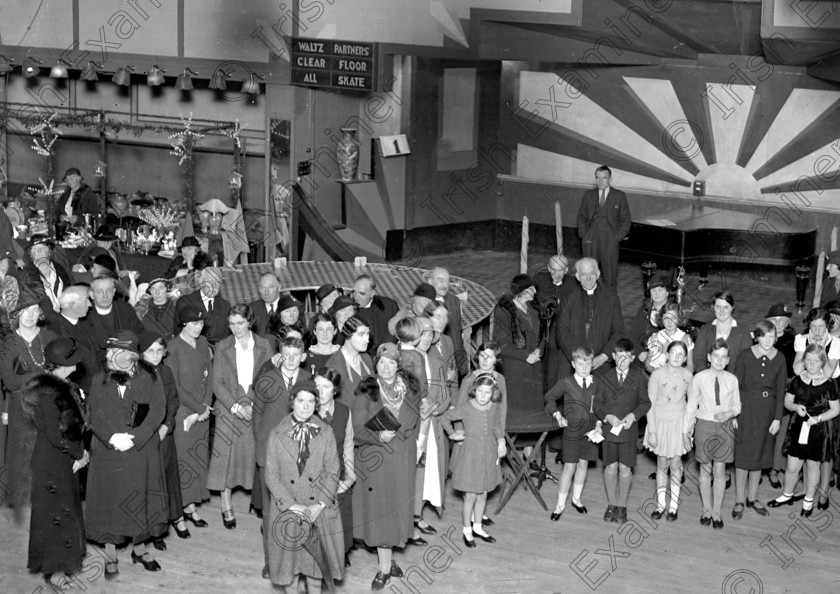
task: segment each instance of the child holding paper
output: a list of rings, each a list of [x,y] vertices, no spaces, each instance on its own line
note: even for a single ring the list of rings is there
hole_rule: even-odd
[[[820,472],[820,463],[831,458],[835,450],[836,440],[831,422],[840,412],[836,382],[824,375],[823,368],[827,360],[824,348],[818,344],[812,343],[805,348],[803,372],[792,380],[785,396],[784,408],[794,413],[781,451],[787,456],[783,494],[767,504],[774,508],[783,505],[792,505],[795,499],[793,494],[800,470],[805,464],[805,498],[802,505],[801,516],[810,517],[813,511],[815,495]]]
[[[572,505],[578,513],[586,514],[588,509],[580,502],[589,463],[598,459],[598,449],[596,444],[603,440],[600,429],[602,421],[596,420],[592,407],[595,394],[601,387],[599,380],[592,377],[591,372],[594,354],[590,348],[583,346],[575,349],[572,354],[573,375],[562,379],[545,394],[545,412],[553,416],[560,428],[564,428],[562,450],[563,468],[559,483],[558,502],[550,517],[553,522],[559,520],[564,510],[570,487],[573,480]]]
[[[603,521],[623,524],[627,519],[627,501],[633,477],[632,471],[636,464],[636,442],[638,438],[638,421],[650,408],[645,374],[638,366],[630,366],[634,359],[633,342],[625,337],[616,342],[612,355],[615,367],[602,366],[594,375],[603,387],[595,392],[593,407],[595,417],[603,422],[605,440],[602,446],[602,461],[605,467],[604,474],[608,504]]]

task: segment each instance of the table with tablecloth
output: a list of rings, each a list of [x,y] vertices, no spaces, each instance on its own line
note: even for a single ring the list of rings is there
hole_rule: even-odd
[[[299,289],[313,290],[326,283],[347,289],[351,289],[357,276],[364,273],[370,274],[377,284],[377,293],[394,299],[400,304],[406,303],[417,285],[428,281],[428,270],[383,263],[370,263],[363,267],[357,267],[351,262],[289,262],[283,267],[275,268],[272,263],[263,263],[242,265],[232,269],[221,269],[224,281],[221,291],[222,296],[232,304],[251,302],[259,297],[259,277],[265,273],[274,273],[280,281],[282,290]],[[463,328],[472,327],[488,317],[493,310],[495,299],[490,291],[474,282],[452,275],[451,282],[466,290],[466,299],[462,299]]]

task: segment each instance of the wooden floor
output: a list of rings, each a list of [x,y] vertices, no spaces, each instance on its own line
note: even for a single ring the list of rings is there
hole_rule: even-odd
[[[718,531],[698,525],[701,508],[696,482],[696,465],[688,464],[689,477],[683,490],[678,522],[649,521],[642,504],[654,495],[651,458],[640,455],[625,526],[605,523],[601,520],[606,504],[601,467],[591,468],[582,499],[591,513],[581,516],[569,508],[559,522],[552,523],[531,494],[519,488],[490,531],[499,539],[493,546],[479,541],[476,549],[466,550],[461,541],[460,498],[450,491],[442,519],[427,511],[426,518],[439,529],[427,548],[410,547],[394,556],[409,578],[391,581],[385,593],[534,593],[543,594],[668,592],[761,593],[840,593],[840,496],[832,492],[830,508],[806,520],[799,517],[799,506],[772,511],[765,519],[748,510],[739,523],[730,518],[735,489],[727,490],[723,506],[725,527]],[[206,529],[191,529],[192,539],[167,538],[169,550],[156,554],[164,570],[151,574],[130,563],[129,552],[120,552],[120,577],[111,583],[102,579],[103,561],[96,549],[91,546],[76,592],[269,592],[272,585],[261,578],[262,556],[259,519],[246,513],[249,499],[240,492],[233,497],[239,526],[231,532],[222,528],[218,496],[200,509],[211,525]],[[734,292],[737,304],[735,318],[749,326],[762,317],[772,302],[794,303],[792,274],[712,274],[709,286],[698,292],[696,280],[690,277],[688,299],[698,305],[692,317],[711,320],[710,297],[724,286]],[[39,577],[26,571],[28,520],[16,525],[7,508],[0,511],[0,594],[49,592]],[[419,267],[448,266],[452,273],[481,283],[498,295],[506,289],[519,264],[515,255],[490,252],[475,252],[441,256],[425,256]],[[376,570],[376,557],[360,549],[351,554],[352,563],[339,592],[367,592]],[[620,296],[626,320],[640,307],[642,286],[639,266],[622,264],[619,273]],[[556,498],[556,485],[547,482],[542,491],[551,508]],[[532,253],[530,263],[532,272],[545,265],[548,256]],[[764,480],[759,491],[763,502],[777,495]],[[792,320],[801,329],[801,313]],[[496,495],[487,507],[495,509]],[[548,466],[559,472],[551,460]]]
[[[580,516],[570,506],[558,523],[551,522],[532,495],[520,487],[490,530],[499,542],[467,550],[461,541],[460,498],[450,490],[442,519],[429,510],[425,516],[438,530],[427,548],[410,547],[394,556],[409,578],[393,580],[384,591],[395,593],[588,593],[684,592],[733,593],[824,593],[840,591],[840,574],[836,570],[840,547],[840,497],[833,490],[830,509],[803,520],[799,515],[799,506],[775,510],[765,519],[748,510],[739,523],[730,518],[735,488],[726,491],[723,508],[724,530],[698,525],[701,508],[696,482],[696,465],[690,463],[677,522],[650,521],[647,511],[639,509],[655,490],[648,477],[654,466],[648,455],[640,455],[628,509],[628,522],[622,525],[604,523],[605,493],[601,467],[591,467],[582,499],[590,513]],[[120,551],[120,577],[109,583],[102,578],[103,559],[97,549],[91,546],[75,592],[271,592],[271,584],[261,578],[262,554],[258,519],[246,513],[248,499],[242,492],[233,498],[239,526],[232,532],[222,528],[218,496],[200,509],[211,527],[191,530],[193,537],[189,540],[167,537],[168,551],[155,554],[163,569],[158,573],[147,573],[138,565],[131,565],[128,551]],[[26,572],[27,524],[16,525],[8,509],[2,511],[3,544],[0,548],[0,593],[49,592],[39,577]],[[339,592],[366,592],[376,571],[376,556],[359,549],[351,554],[352,563]],[[541,491],[552,508],[557,487],[547,482]],[[765,480],[759,490],[763,502],[776,495]],[[559,467],[549,460],[549,467],[559,472]]]

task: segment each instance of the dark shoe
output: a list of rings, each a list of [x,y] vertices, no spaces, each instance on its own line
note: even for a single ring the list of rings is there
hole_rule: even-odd
[[[263,512],[261,508],[256,508],[252,506],[251,506],[249,510],[249,511],[253,511],[254,515],[259,519],[263,519]]]
[[[400,578],[404,576],[402,569],[397,565],[395,561],[392,560],[390,571],[390,576],[397,578]]]
[[[351,567],[351,563],[349,557],[349,553],[346,553],[344,559],[344,564],[345,568],[350,567]]]
[[[792,505],[794,502],[794,496],[789,496],[783,493],[781,496],[768,502],[767,506],[771,508],[775,508],[779,507],[783,505]]]
[[[723,529],[724,525],[724,523],[722,519],[718,519],[720,520],[712,520],[712,524],[714,529]]]
[[[769,483],[772,488],[777,489],[781,489],[782,487],[781,483],[778,478],[778,474],[775,472],[771,472],[768,476]]]
[[[678,512],[676,511],[673,512],[669,511],[666,515],[666,521],[668,521],[672,522],[677,520],[678,518]]]
[[[792,497],[792,501],[796,502],[797,501],[803,500],[805,498],[805,494],[804,492],[802,493],[793,495]]]
[[[702,516],[700,519],[700,524],[704,526],[707,526],[711,524],[712,520],[711,516]]]
[[[419,468],[425,468],[426,455],[425,451],[420,457],[417,462],[416,466]]]
[[[144,558],[147,553],[142,556],[136,555],[133,550],[131,553],[131,558],[133,563],[139,563],[143,566],[146,571],[155,572],[160,571],[161,567],[157,561],[153,559],[151,561],[144,559]]]
[[[613,522],[615,517],[615,513],[616,507],[612,505],[608,505],[603,518],[605,522]],[[658,518],[653,518],[656,519]]]
[[[572,499],[571,504],[572,506],[578,513],[583,514],[587,514],[588,512],[587,508],[583,505],[577,505]]]
[[[555,457],[554,461],[557,465],[558,464],[562,463],[562,451],[558,451]]]
[[[726,479],[725,488],[725,489],[729,489],[731,486],[731,476],[727,475]]]
[[[555,512],[557,511],[552,512],[550,516],[551,521],[555,522],[559,520],[564,510],[559,511],[561,512]]]
[[[746,507],[754,510],[758,514],[762,516],[767,516],[769,513],[765,507],[757,500],[752,501],[747,499],[746,502]]]
[[[474,540],[471,540],[466,537],[466,535],[462,535],[464,543],[467,548],[474,548],[477,546]]]
[[[414,515],[414,526],[423,534],[429,535],[430,534],[436,534],[437,532],[435,528],[431,526],[423,520],[421,516]]]
[[[386,574],[379,570],[376,575],[371,584],[371,590],[376,591],[384,589],[385,585],[390,579],[390,575]]]
[[[626,507],[617,506],[616,511],[613,522],[623,524],[627,521],[627,511]]]
[[[651,513],[650,518],[653,520],[658,520],[662,518],[663,516],[664,510],[658,510],[658,509]]]
[[[179,530],[178,526],[178,522],[170,522],[177,536],[182,539],[188,539],[192,537],[188,529]]]
[[[488,534],[489,535],[482,535],[473,531],[473,536],[487,543],[491,544],[496,543],[496,539],[492,536]]]
[[[420,537],[416,538],[409,538],[406,542],[410,545],[423,547],[428,545],[428,542],[424,539]]]
[[[270,580],[270,571],[268,566],[267,565],[262,568],[262,573],[261,575],[263,579],[267,579]]]
[[[826,497],[825,501],[819,501],[816,506],[818,510],[827,510],[829,507],[829,502],[827,498]]]
[[[495,525],[495,522],[490,518],[486,516],[482,518],[481,522],[483,526],[487,526],[490,527]]]
[[[106,580],[110,580],[115,578],[119,575],[118,564],[115,560],[114,562],[106,562],[105,567],[104,576]]]
[[[195,512],[191,513],[184,513],[185,519],[193,523],[195,527],[199,528],[203,528],[208,526],[207,522],[201,518],[196,518]]]
[[[236,528],[236,521],[234,512],[231,508],[231,510],[226,510],[222,512],[223,524],[226,529],[232,529]]]
[[[655,471],[651,473],[648,478],[650,479],[648,480],[655,480],[656,478],[656,471]]]
[[[806,498],[803,502],[803,504],[800,515],[807,518],[811,516],[813,512],[814,506],[814,500],[808,501]]]
[[[153,545],[155,549],[162,551],[166,551],[167,547],[163,539],[161,538],[154,538],[153,541]]]
[[[733,519],[737,520],[741,520],[744,512],[745,506],[743,503],[736,503],[732,511],[732,515]]]

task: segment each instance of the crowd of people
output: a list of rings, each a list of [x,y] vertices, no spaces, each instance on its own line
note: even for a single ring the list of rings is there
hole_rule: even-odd
[[[589,463],[601,459],[608,502],[604,521],[624,523],[640,444],[656,456],[654,519],[677,520],[682,472],[690,451],[700,466],[701,524],[722,528],[727,464],[734,463],[735,493],[732,517],[740,521],[746,509],[768,514],[756,495],[762,471],[782,493],[766,505],[776,507],[802,500],[802,515],[825,506],[837,456],[836,419],[840,410],[835,379],[840,373],[840,304],[811,311],[803,335],[788,326],[791,314],[779,303],[750,329],[734,320],[735,297],[724,291],[714,295],[714,321],[693,333],[671,295],[669,278],[658,274],[648,282],[649,295],[627,330],[614,289],[601,283],[598,261],[587,256],[575,262],[573,281],[566,256],[554,256],[536,277],[517,275],[494,309],[491,340],[465,350],[459,299],[450,293],[449,272],[437,267],[404,304],[378,293],[375,278],[362,273],[348,291],[327,282],[316,291],[318,312],[308,314],[272,272],[259,278],[259,297],[250,303],[230,303],[222,297],[222,273],[187,237],[178,275],[187,274],[194,291],[178,295],[168,277],[153,279],[140,297],[122,289],[108,253],[97,253],[89,282],[74,283],[53,257],[49,241],[35,237],[28,251],[32,263],[1,299],[8,326],[0,358],[8,431],[4,463],[11,473],[9,504],[21,511],[31,504],[29,566],[57,590],[71,587],[89,541],[104,550],[106,579],[119,575],[118,549],[128,546],[132,563],[157,572],[169,529],[182,540],[213,522],[205,506],[212,491],[221,493],[220,519],[227,530],[237,527],[232,491],[251,491],[250,510],[262,518],[263,578],[292,593],[303,577],[310,592],[343,577],[356,547],[376,551],[378,567],[370,587],[377,591],[402,573],[392,549],[429,544],[423,537],[436,532],[425,513],[444,508],[447,479],[462,496],[463,543],[469,548],[495,542],[485,510],[488,496],[502,483],[508,410],[545,410],[557,423],[552,444],[563,464],[552,521],[560,521],[569,499],[577,513],[588,513],[583,497]],[[795,490],[804,468],[804,491]]]

